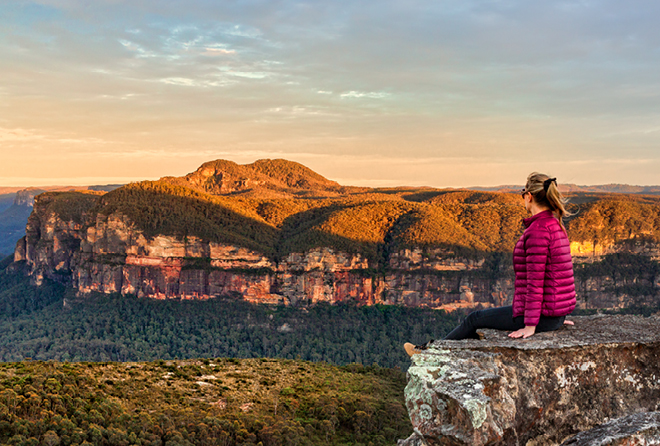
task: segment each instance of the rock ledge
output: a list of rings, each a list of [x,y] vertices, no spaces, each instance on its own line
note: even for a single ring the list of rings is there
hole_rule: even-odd
[[[612,421],[585,432],[579,434],[562,444],[563,446],[643,446],[660,445],[660,412],[651,412],[649,413],[641,413],[635,414]]]
[[[574,317],[575,327],[567,326],[556,332],[538,334],[527,340],[511,340],[504,331],[484,330],[485,340],[437,341],[427,350],[412,357],[405,394],[409,414],[416,433],[408,439],[399,441],[399,445],[557,445],[575,435],[613,419],[636,413],[660,410],[660,317],[598,315],[586,317]]]

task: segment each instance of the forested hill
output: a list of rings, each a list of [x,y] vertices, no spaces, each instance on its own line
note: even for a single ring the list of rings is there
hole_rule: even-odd
[[[323,246],[334,247],[341,251],[362,253],[376,262],[384,252],[409,247],[444,247],[467,252],[509,252],[522,230],[521,221],[525,213],[519,193],[509,193],[427,188],[363,188],[345,187],[326,179],[300,164],[282,160],[261,160],[249,165],[240,165],[219,159],[205,164],[196,171],[184,177],[132,183],[104,195],[84,193],[49,193],[41,195],[45,210],[84,225],[95,224],[97,214],[108,215],[118,212],[126,216],[148,236],[169,235],[182,239],[193,235],[205,240],[242,246],[276,257]],[[611,244],[633,239],[660,242],[660,197],[652,195],[631,195],[596,193],[569,193],[572,204],[568,208],[576,214],[568,222],[569,237],[576,242]]]
[[[355,365],[344,367],[335,367],[320,363],[273,359],[242,360],[218,358],[211,359],[141,363],[64,363],[27,361],[0,364],[0,443],[4,445],[122,445],[213,446],[254,445],[272,446],[287,445],[335,445],[358,444],[379,446],[394,444],[398,438],[406,438],[412,431],[403,399],[404,375],[401,371]]]
[[[203,299],[232,296],[259,303],[302,305],[356,301],[364,305],[385,304],[447,309],[505,305],[512,299],[511,252],[523,229],[522,221],[526,214],[520,194],[447,189],[413,188],[372,189],[343,187],[296,163],[280,160],[265,160],[244,166],[221,160],[205,164],[189,176],[128,184],[109,193],[91,191],[40,194],[28,222],[26,237],[16,245],[15,259],[26,263],[34,284],[46,278],[74,287],[81,296],[93,292],[130,294],[161,299]],[[587,193],[571,193],[569,209],[575,215],[566,221],[575,265],[604,261],[603,256],[618,254],[644,257],[637,260],[627,257],[626,264],[650,264],[629,274],[602,274],[603,268],[590,268],[579,275],[580,308],[613,308],[653,304],[660,288],[655,273],[660,250],[660,196]]]

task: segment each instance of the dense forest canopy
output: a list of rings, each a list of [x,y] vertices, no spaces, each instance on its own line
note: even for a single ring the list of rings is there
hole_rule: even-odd
[[[30,286],[29,278],[20,273],[6,274],[6,260],[0,271],[0,361],[19,361],[25,358],[64,361],[138,361],[211,357],[228,357],[249,358],[268,357],[320,361],[340,365],[355,363],[407,369],[409,362],[401,346],[409,341],[421,343],[443,335],[454,327],[460,316],[439,311],[391,306],[318,305],[305,310],[293,307],[255,305],[239,299],[213,299],[206,301],[195,301],[138,299],[134,296],[107,295],[97,294],[77,300],[74,291],[47,279],[41,287]]]
[[[139,299],[132,295],[96,294],[83,298],[76,298],[75,291],[47,279],[41,287],[34,287],[22,272],[6,273],[12,258],[6,258],[0,266],[0,361],[19,361],[26,358],[63,361],[139,361],[209,357],[259,358],[264,357],[318,361],[339,365],[354,363],[406,369],[410,362],[401,347],[405,342],[423,343],[431,339],[440,339],[458,324],[465,313],[396,306],[358,306],[351,304],[330,305],[322,304],[307,308],[250,304],[239,298],[218,298],[205,301]],[[623,275],[644,273],[644,277],[659,274],[658,263],[629,256],[614,254],[599,263],[583,265],[575,270],[577,275],[594,277],[608,275],[617,280]],[[625,311],[649,314],[659,310],[656,305]],[[621,291],[631,295],[648,290],[628,285]]]
[[[405,438],[412,432],[403,399],[404,375],[399,371],[355,365],[339,368],[320,363],[270,359],[248,360],[213,358],[200,360],[139,363],[63,363],[28,361],[0,364],[0,443],[7,445],[118,445],[201,446],[260,445],[265,446],[366,444],[377,445],[393,444],[397,438]]]

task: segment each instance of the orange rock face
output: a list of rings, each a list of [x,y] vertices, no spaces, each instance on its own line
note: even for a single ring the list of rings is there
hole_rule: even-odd
[[[456,271],[476,269],[484,262],[435,258],[421,261],[417,251],[396,252],[390,261],[394,273],[385,275],[372,273],[376,267],[361,255],[338,252],[330,248],[320,248],[301,253],[291,253],[276,262],[260,253],[242,247],[212,243],[189,236],[185,241],[162,235],[149,239],[121,214],[97,215],[95,224],[86,228],[40,212],[38,206],[28,222],[26,238],[17,246],[15,260],[26,260],[36,284],[46,277],[68,281],[82,296],[94,292],[130,294],[158,299],[206,299],[219,296],[233,296],[256,303],[306,305],[322,302],[333,303],[350,301],[365,305],[382,304],[397,304],[451,309],[463,306],[490,305],[497,302],[492,291],[494,285],[505,301],[511,292],[509,283],[493,284],[434,274],[433,271]]]
[[[297,305],[309,305],[321,302],[334,303],[350,301],[365,305],[388,304],[441,309],[449,311],[462,308],[501,306],[510,303],[513,293],[512,273],[506,268],[486,272],[485,258],[465,259],[445,249],[427,250],[416,248],[391,252],[382,262],[387,268],[374,264],[359,254],[340,252],[324,247],[300,253],[291,253],[277,260],[243,247],[204,241],[192,236],[182,240],[164,234],[148,239],[126,216],[116,213],[108,215],[97,214],[91,225],[84,226],[72,221],[65,221],[46,211],[37,203],[26,228],[26,237],[17,244],[15,261],[26,261],[34,283],[40,284],[45,277],[70,284],[83,296],[93,292],[130,294],[158,299],[207,299],[220,296],[230,296],[258,303]],[[619,307],[630,304],[610,290],[614,288],[607,277],[587,278],[579,279],[577,285],[580,294],[591,297],[578,302],[582,308]],[[585,258],[578,256],[576,262],[584,262]],[[640,246],[647,251],[654,247]]]

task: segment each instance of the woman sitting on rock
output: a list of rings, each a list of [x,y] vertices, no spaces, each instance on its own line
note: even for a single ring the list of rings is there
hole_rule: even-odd
[[[513,254],[513,262],[515,274],[515,288],[513,305],[473,311],[461,324],[446,336],[444,340],[478,339],[477,329],[485,328],[512,331],[508,337],[525,339],[537,332],[553,331],[559,329],[565,321],[565,317],[572,312],[576,304],[576,297],[570,246],[562,220],[567,213],[564,207],[566,201],[557,188],[556,179],[536,172],[529,175],[526,185],[521,194],[527,211],[532,215],[524,220],[525,230],[515,246]],[[408,343],[404,347],[410,355],[426,348],[430,343],[419,347]]]

